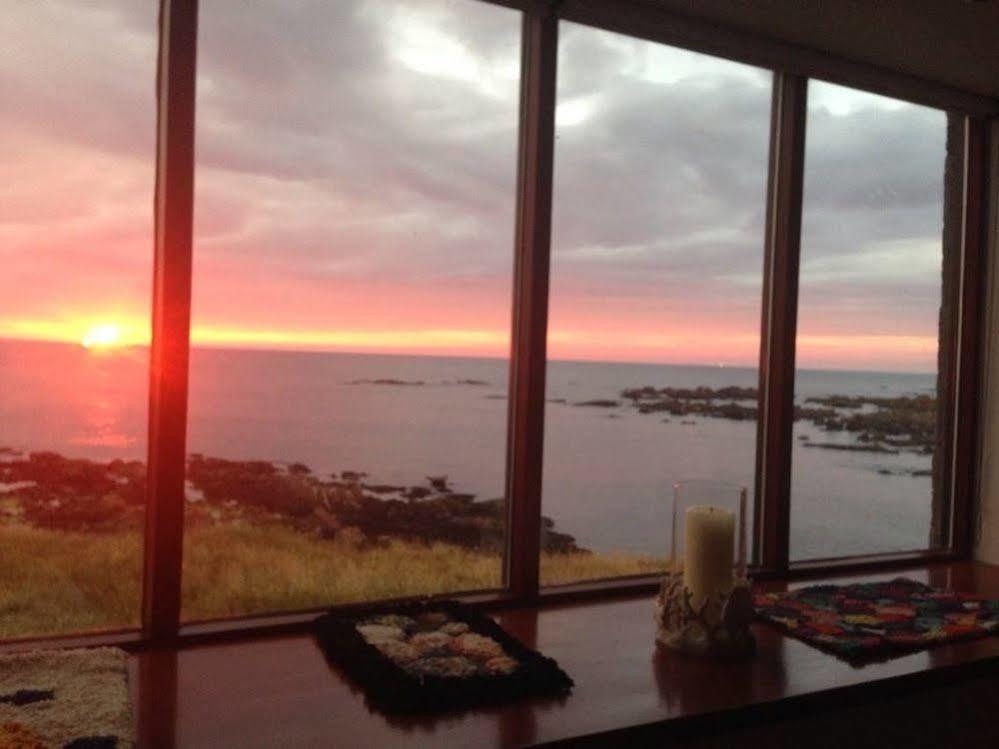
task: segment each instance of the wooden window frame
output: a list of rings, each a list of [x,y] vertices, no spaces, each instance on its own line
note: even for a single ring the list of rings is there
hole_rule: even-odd
[[[558,33],[564,20],[767,68],[774,73],[764,272],[757,455],[755,574],[760,577],[801,578],[843,572],[869,572],[970,557],[977,482],[986,235],[989,200],[988,170],[990,125],[999,112],[999,101],[910,76],[682,16],[639,0],[478,0],[522,10],[522,62],[507,453],[508,536],[503,589],[457,596],[487,606],[532,605],[653,592],[658,584],[654,575],[541,587],[539,579],[542,479]],[[950,383],[949,484],[948,543],[942,549],[791,562],[789,552],[790,468],[792,443],[794,366],[807,82],[812,77],[961,114],[964,122],[964,148],[960,276],[958,280],[956,353],[945,381]],[[143,647],[303,629],[321,609],[248,616],[207,622],[181,623],[181,583],[190,331],[198,0],[160,0],[153,300],[148,464],[149,472],[141,630],[6,641],[0,649],[61,645],[113,644]],[[371,603],[360,603],[337,608],[361,611]]]

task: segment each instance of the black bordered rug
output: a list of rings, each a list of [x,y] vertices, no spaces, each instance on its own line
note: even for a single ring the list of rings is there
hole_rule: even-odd
[[[316,620],[316,637],[328,659],[339,667],[363,690],[370,706],[387,713],[432,713],[493,704],[531,697],[565,696],[574,684],[554,660],[526,647],[476,608],[453,601],[434,601],[391,606],[352,616],[329,613]]]

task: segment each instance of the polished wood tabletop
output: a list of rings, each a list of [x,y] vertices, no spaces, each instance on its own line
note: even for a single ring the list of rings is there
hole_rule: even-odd
[[[138,712],[139,747],[514,747],[617,732],[686,729],[762,713],[774,716],[783,708],[797,710],[824,701],[873,698],[880,691],[914,689],[931,682],[999,672],[999,637],[947,645],[859,668],[829,656],[766,625],[754,624],[759,650],[753,659],[727,663],[661,652],[655,648],[651,598],[640,598],[496,612],[494,617],[511,634],[559,662],[577,684],[571,695],[562,700],[524,701],[502,707],[428,717],[390,719],[368,710],[360,693],[327,663],[310,635],[288,635],[187,648],[176,651],[144,651],[131,656],[131,683]],[[999,597],[999,568],[976,563],[939,564],[904,576],[939,586]],[[836,579],[843,582],[899,576],[880,574]],[[785,589],[786,583],[761,583],[766,589]]]

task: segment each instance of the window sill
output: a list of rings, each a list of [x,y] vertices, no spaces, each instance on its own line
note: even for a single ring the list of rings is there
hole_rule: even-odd
[[[308,633],[273,635],[234,642],[141,651],[132,656],[132,683],[139,719],[140,746],[194,745],[323,745],[334,739],[343,746],[518,746],[568,740],[623,741],[735,729],[811,712],[819,712],[961,681],[999,669],[999,637],[949,645],[857,669],[761,624],[754,625],[760,650],[753,659],[729,664],[655,652],[650,596],[626,598],[496,610],[495,617],[511,634],[557,660],[576,682],[574,693],[563,701],[528,702],[455,715],[388,720],[367,710],[362,697],[327,664]],[[904,574],[925,582],[999,597],[999,568],[971,562],[934,563]],[[883,578],[891,573],[833,578],[839,581]],[[766,589],[783,589],[787,582],[760,581]]]

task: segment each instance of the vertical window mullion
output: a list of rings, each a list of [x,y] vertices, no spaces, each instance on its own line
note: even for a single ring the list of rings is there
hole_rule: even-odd
[[[978,481],[978,417],[980,400],[983,297],[984,293],[984,253],[987,241],[989,138],[989,121],[969,116],[964,118],[963,216],[960,259],[959,304],[953,307],[958,316],[956,369],[952,373],[953,403],[953,443],[951,453],[950,531],[949,539],[952,550],[962,556],[970,556],[973,549],[972,504]]]
[[[162,0],[160,11],[159,64],[157,86],[158,103],[153,296],[149,418],[149,440],[142,620],[145,636],[156,641],[175,637],[179,625],[184,497],[192,256],[195,81],[198,0]]]
[[[558,19],[550,3],[540,3],[524,12],[522,41],[521,97],[516,234],[507,461],[507,494],[509,507],[506,582],[510,592],[524,600],[536,597],[539,585],[542,474],[544,431],[545,382],[550,252]]]
[[[755,511],[757,532],[754,557],[763,570],[785,572],[789,564],[791,461],[793,442],[795,357],[804,161],[805,125],[807,110],[807,78],[777,71],[774,78],[769,177],[768,182],[760,367],[760,415],[758,429]]]

